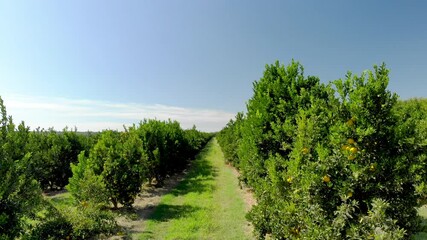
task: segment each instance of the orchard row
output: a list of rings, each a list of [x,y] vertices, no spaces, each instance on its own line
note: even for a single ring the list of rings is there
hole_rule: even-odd
[[[31,131],[23,122],[17,126],[13,123],[12,117],[8,116],[2,99],[0,98],[1,117],[0,134],[0,239],[14,239],[18,237],[22,239],[85,239],[101,233],[111,233],[117,229],[113,214],[107,210],[112,202],[114,208],[121,204],[127,207],[132,205],[143,184],[161,185],[165,178],[184,169],[213,135],[204,133],[195,129],[183,130],[178,122],[172,121],[145,120],[136,125],[127,128],[122,132],[107,130],[100,133],[82,133],[66,129],[60,132],[51,129]],[[42,191],[53,191],[66,187],[73,197],[73,202],[68,206],[57,209],[42,195]]]
[[[373,71],[365,71],[360,75],[348,74],[344,78],[323,85],[317,77],[304,75],[302,64],[293,61],[287,66],[277,63],[266,66],[263,77],[253,85],[253,97],[248,101],[246,114],[240,113],[217,136],[226,158],[242,172],[241,180],[253,189],[258,203],[247,215],[260,239],[269,236],[274,239],[398,239],[407,238],[419,229],[420,220],[417,215],[416,207],[422,204],[426,196],[427,168],[427,100],[418,99],[399,101],[397,95],[387,90],[389,70],[384,66],[374,66]]]

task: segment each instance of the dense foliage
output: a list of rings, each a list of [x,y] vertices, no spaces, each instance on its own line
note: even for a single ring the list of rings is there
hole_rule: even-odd
[[[75,130],[71,131],[66,128],[61,132],[58,132],[52,129],[47,131],[38,129],[28,133],[28,139],[26,145],[22,149],[31,154],[30,166],[33,177],[38,180],[43,190],[50,190],[63,189],[68,184],[68,180],[71,176],[71,172],[70,163],[77,163],[77,158],[81,151],[88,149],[93,145],[94,135],[89,133],[85,134],[79,133]]]
[[[412,154],[412,158],[416,160],[411,162],[411,175],[415,177],[417,194],[421,196],[419,199],[421,203],[425,203],[427,196],[427,153],[426,149],[427,145],[427,99],[411,99],[404,101],[399,101],[394,108],[395,114],[398,115],[400,122],[400,128],[401,134],[405,136],[405,135],[409,134],[411,137],[407,139],[413,144],[413,147],[408,154]]]
[[[28,164],[32,155],[21,151],[25,144],[28,133],[28,128],[22,123],[16,128],[11,117],[8,117],[2,99],[0,98],[1,117],[0,130],[0,221],[0,239],[14,239],[23,232],[25,223],[24,218],[33,218],[33,213],[42,199],[40,189],[37,181],[33,179]]]
[[[143,152],[141,140],[136,135],[134,131],[121,133],[110,131],[104,131],[101,135],[98,141],[90,152],[88,159],[85,159],[84,153],[81,154],[78,165],[72,165],[73,173],[68,189],[78,200],[91,200],[91,197],[83,198],[86,196],[92,196],[81,190],[93,191],[100,189],[101,195],[93,196],[97,198],[96,202],[99,202],[100,196],[105,195],[113,204],[116,208],[118,203],[125,205],[131,205],[134,199],[139,192],[144,176],[144,164],[146,157]],[[93,182],[94,184],[98,183],[99,189],[92,185],[90,189],[84,187]]]
[[[202,133],[194,129],[185,131],[180,126],[178,122],[174,121],[145,120],[137,126],[132,126],[124,132],[105,131],[101,133],[97,142],[90,151],[88,158],[81,153],[78,164],[72,164],[73,175],[67,188],[79,202],[88,201],[99,203],[105,203],[109,201],[116,207],[121,204],[130,208],[143,183],[151,183],[155,180],[159,185],[169,175],[185,168],[190,160],[210,138],[210,134]]]
[[[397,96],[388,91],[388,71],[385,66],[375,67],[373,71],[366,71],[359,76],[348,73],[345,79],[325,85],[316,77],[304,76],[303,67],[295,61],[286,67],[277,63],[267,66],[263,77],[254,84],[254,94],[247,104],[246,116],[239,115],[217,135],[226,157],[241,170],[242,180],[254,190],[258,203],[251,211],[248,216],[254,225],[258,236],[262,238],[269,235],[276,239],[302,238],[307,239],[370,239],[399,239],[408,236],[417,229],[418,221],[416,210],[417,202],[425,191],[426,152],[426,120],[425,101],[398,102]]]
[[[230,163],[239,169],[239,159],[237,154],[237,150],[240,142],[241,136],[240,131],[241,125],[244,119],[243,113],[238,113],[235,118],[235,120],[231,119],[223,129],[218,133],[217,138],[220,145],[224,154],[226,161]]]
[[[202,133],[193,128],[185,131],[181,128],[178,122],[174,121],[145,120],[138,125],[140,126],[130,128],[130,131],[135,130],[139,136],[143,143],[143,146],[148,157],[146,169],[148,171],[146,176],[149,181],[155,180],[157,183],[161,184],[166,176],[181,170],[187,166],[188,160],[194,157],[208,141],[211,135],[206,133]]]

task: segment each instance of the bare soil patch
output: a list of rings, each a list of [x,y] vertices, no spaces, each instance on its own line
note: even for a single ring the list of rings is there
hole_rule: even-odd
[[[63,190],[47,190],[42,193],[44,195],[42,196],[50,197],[54,197],[54,196],[62,194],[68,192],[66,189],[61,189]]]
[[[239,182],[239,185],[242,197],[244,202],[245,202],[246,208],[246,212],[250,211],[253,206],[257,204],[256,200],[253,193],[252,189],[251,189],[245,185],[243,183]],[[234,167],[230,164],[226,163],[227,167],[231,169],[234,175],[238,178],[240,177],[240,172]],[[254,230],[253,226],[249,221],[246,226],[246,230],[245,230],[248,234],[252,234]]]
[[[118,235],[109,237],[108,239],[131,239],[130,235],[134,235],[143,232],[145,226],[144,222],[153,212],[160,202],[162,197],[163,196],[168,193],[180,183],[184,178],[187,173],[187,169],[182,172],[174,175],[166,179],[162,187],[144,186],[140,194],[136,198],[132,209],[128,210],[121,208],[115,211],[119,212],[119,217],[115,219],[122,230]]]
[[[239,182],[239,186],[242,192],[243,198],[244,202],[245,201],[247,208],[248,211],[255,205],[257,204],[255,197],[254,197],[252,189],[251,189],[243,184]],[[240,177],[240,173],[239,172],[236,168],[229,164],[227,164],[227,168],[228,166],[232,171],[234,175],[238,178]]]

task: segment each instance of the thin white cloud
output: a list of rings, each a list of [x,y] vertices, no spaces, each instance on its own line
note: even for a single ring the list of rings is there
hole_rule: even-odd
[[[222,129],[229,120],[234,117],[233,113],[218,110],[185,108],[173,106],[160,105],[160,104],[151,105],[132,103],[116,103],[83,99],[52,98],[20,95],[2,95],[4,101],[9,115],[12,115],[15,121],[23,121],[33,129],[37,127],[61,129],[66,126],[71,127],[77,127],[79,131],[99,131],[105,129],[113,129],[122,130],[124,125],[130,125],[138,122],[144,119],[173,120],[180,122],[183,128],[191,128],[194,124],[199,129],[205,131],[218,131]]]

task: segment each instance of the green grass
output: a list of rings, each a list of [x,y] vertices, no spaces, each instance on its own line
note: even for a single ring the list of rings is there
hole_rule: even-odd
[[[51,197],[49,197],[50,201],[53,205],[54,207],[58,209],[62,209],[73,205],[74,201],[70,193],[68,192],[64,192],[66,193],[61,193]]]
[[[422,219],[421,227],[426,228],[424,231],[425,232],[420,232],[414,235],[413,238],[415,240],[423,240],[427,239],[427,205],[424,205],[418,209],[418,214]]]
[[[245,216],[245,206],[238,185],[238,181],[232,170],[225,165],[223,155],[215,139],[213,139],[199,155],[193,163],[190,171],[184,180],[173,190],[162,198],[161,202],[151,216],[147,219],[144,232],[136,237],[140,239],[250,239],[252,233],[248,232],[247,223]]]

